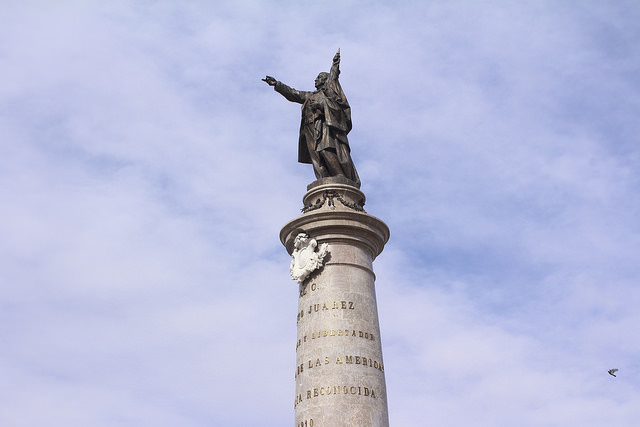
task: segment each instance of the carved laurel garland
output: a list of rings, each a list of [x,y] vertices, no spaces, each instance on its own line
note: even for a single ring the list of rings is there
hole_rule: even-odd
[[[300,210],[304,213],[319,209],[328,201],[328,207],[335,208],[334,198],[338,200],[342,205],[348,208],[355,210],[359,212],[365,212],[364,207],[364,201],[362,200],[356,203],[352,203],[345,200],[340,193],[334,190],[325,190],[322,195],[322,199],[318,198],[315,203],[311,203],[305,206]]]

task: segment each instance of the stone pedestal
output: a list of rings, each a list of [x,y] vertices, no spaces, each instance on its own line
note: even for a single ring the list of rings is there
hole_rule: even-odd
[[[296,393],[294,402],[296,426],[311,427],[388,427],[387,397],[372,262],[381,252],[389,237],[388,227],[380,220],[366,213],[363,208],[365,195],[357,188],[337,179],[325,179],[310,185],[303,199],[303,214],[285,225],[280,234],[280,239],[290,254],[294,253],[294,240],[301,231],[317,241],[316,253],[325,244],[326,255],[322,260],[322,265],[309,274],[299,286],[297,321],[296,365],[295,369]],[[308,254],[293,262],[305,263],[309,260]]]

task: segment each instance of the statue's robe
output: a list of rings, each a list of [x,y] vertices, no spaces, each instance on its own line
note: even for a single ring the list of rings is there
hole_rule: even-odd
[[[350,106],[338,80],[339,71],[338,66],[333,65],[323,89],[312,92],[296,90],[278,81],[273,88],[289,101],[302,104],[302,118],[300,128],[298,158],[299,162],[312,164],[317,179],[332,176],[320,155],[321,150],[329,149],[336,152],[344,176],[359,186],[360,180],[350,155],[350,149],[347,135],[352,127]]]

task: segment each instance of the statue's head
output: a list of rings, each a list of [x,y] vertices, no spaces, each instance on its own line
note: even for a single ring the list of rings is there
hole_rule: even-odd
[[[322,88],[325,84],[328,78],[329,74],[330,73],[323,72],[319,73],[315,81],[315,87],[318,89]]]

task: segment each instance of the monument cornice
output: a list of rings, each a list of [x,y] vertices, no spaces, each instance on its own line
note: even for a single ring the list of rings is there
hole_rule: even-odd
[[[295,237],[301,230],[322,243],[334,243],[352,244],[366,248],[373,260],[381,253],[390,236],[389,228],[383,221],[367,213],[347,210],[325,210],[308,212],[284,225],[280,233],[280,240],[290,254],[292,254]]]

